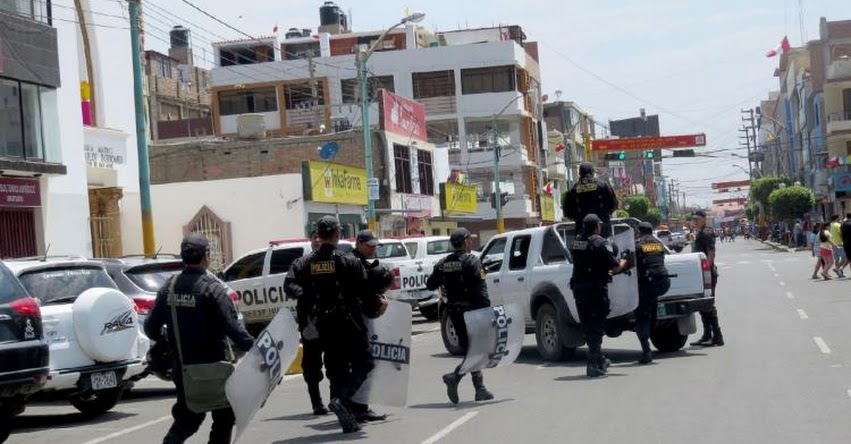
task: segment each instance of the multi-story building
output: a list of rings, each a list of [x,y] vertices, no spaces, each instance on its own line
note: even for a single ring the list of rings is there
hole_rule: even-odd
[[[843,214],[851,211],[851,152],[851,20],[829,22],[823,18],[820,23],[820,36],[823,61],[824,65],[823,110],[821,117],[825,123],[825,135],[829,156],[834,159],[840,159],[840,165],[834,166],[832,178],[834,210]]]
[[[566,188],[570,188],[578,176],[579,165],[583,162],[594,160],[586,158],[586,149],[590,149],[586,144],[588,140],[593,139],[595,128],[593,118],[580,108],[575,102],[567,101],[557,101],[550,103],[545,103],[543,116],[553,144],[563,143],[564,149],[564,163],[566,167]],[[559,174],[555,171],[550,174],[550,178],[557,178]],[[555,160],[561,160],[558,156]],[[555,168],[551,164],[551,169]]]

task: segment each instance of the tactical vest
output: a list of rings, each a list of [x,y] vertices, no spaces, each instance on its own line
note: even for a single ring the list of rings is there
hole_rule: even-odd
[[[668,272],[664,265],[665,253],[665,248],[663,244],[651,236],[647,235],[641,237],[636,245],[636,249],[641,251],[640,260],[637,266],[639,280],[646,282],[667,278]]]
[[[443,274],[443,284],[446,291],[446,296],[449,303],[453,305],[459,305],[468,304],[470,301],[468,290],[463,273],[464,262],[462,260],[462,254],[452,253],[442,261],[440,266]]]
[[[575,186],[576,194],[576,203],[580,213],[580,219],[576,221],[581,223],[581,218],[589,214],[595,214],[606,222],[609,218],[608,212],[604,207],[604,184],[592,176],[586,176],[581,178]]]
[[[573,264],[574,268],[572,277],[570,282],[571,288],[594,288],[606,285],[611,279],[605,263],[599,263],[596,257],[595,248],[605,248],[603,238],[598,235],[593,235],[589,237],[581,235],[576,237],[571,247],[571,254],[573,258]],[[600,247],[595,247],[594,244],[596,239],[600,239]]]
[[[310,278],[310,285],[316,301],[315,306],[315,313],[318,315],[328,315],[345,312],[347,307],[345,298],[343,296],[339,279],[339,274],[342,270],[340,258],[343,254],[338,251],[333,251],[330,257],[320,257],[319,251],[312,253],[306,264],[306,268]]]

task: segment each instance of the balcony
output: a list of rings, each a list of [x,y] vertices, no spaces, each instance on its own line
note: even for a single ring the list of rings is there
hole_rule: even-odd
[[[486,147],[484,148],[475,148],[468,151],[469,160],[466,163],[462,158],[462,154],[460,150],[451,150],[449,153],[449,159],[450,165],[466,167],[470,170],[477,170],[485,169],[492,170],[494,166],[494,157],[492,149]],[[531,166],[532,164],[529,159],[528,152],[525,146],[521,145],[515,146],[502,147],[502,155],[500,159],[500,171],[515,171],[523,166]]]
[[[827,78],[828,82],[833,81],[851,80],[851,59],[838,59],[833,61],[828,65],[827,74]]]
[[[417,101],[423,105],[425,109],[426,115],[430,117],[440,115],[457,114],[457,102],[455,96],[446,96],[444,97],[434,97],[417,99]]]
[[[845,112],[840,112],[828,114],[827,133],[829,135],[842,132],[851,132],[851,111],[843,111]]]
[[[556,159],[561,161],[551,162],[547,167],[547,174],[550,179],[560,180],[564,180],[567,176],[567,169],[562,159]]]

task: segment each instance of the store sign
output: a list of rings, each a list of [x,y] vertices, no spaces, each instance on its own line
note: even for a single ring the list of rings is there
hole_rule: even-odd
[[[842,172],[840,173],[835,173],[833,176],[833,184],[834,192],[851,192],[851,173]]]
[[[427,217],[431,216],[432,206],[432,197],[430,196],[409,194],[400,194],[401,199],[402,209],[410,211],[420,212],[420,217]]]
[[[440,183],[441,201],[441,208],[445,215],[468,214],[475,214],[478,208],[477,199],[477,188],[474,186],[468,186],[452,183]]]
[[[366,170],[346,165],[317,161],[305,161],[302,165],[302,173],[303,187],[305,199],[315,202],[339,204],[366,205],[368,196]]]
[[[555,204],[553,196],[545,194],[540,194],[540,206],[541,218],[543,222],[556,222],[556,217]]]
[[[619,151],[634,150],[667,149],[695,147],[706,146],[706,134],[693,134],[691,135],[666,136],[658,137],[643,137],[612,139],[600,139],[592,141],[592,151]]]
[[[408,138],[422,140],[427,140],[426,118],[425,109],[422,104],[384,90],[381,90],[381,130],[396,134]]]
[[[94,128],[86,128],[84,135],[84,153],[87,166],[91,168],[114,168],[119,165],[124,165],[126,162],[126,155],[127,135],[124,133]]]
[[[6,178],[0,178],[0,207],[41,207],[41,198],[40,185],[38,180],[28,179]]]

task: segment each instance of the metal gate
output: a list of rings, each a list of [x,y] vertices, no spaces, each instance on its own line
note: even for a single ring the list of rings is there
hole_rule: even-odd
[[[102,258],[120,257],[122,253],[120,213],[114,213],[101,216],[91,216],[90,222],[92,241],[93,257]]]
[[[200,234],[206,237],[210,244],[211,258],[210,270],[214,272],[222,271],[225,266],[232,260],[231,255],[231,230],[230,223],[224,221],[220,218],[211,210],[207,206],[203,206],[190,222],[184,228],[184,235],[192,233]]]
[[[0,258],[11,258],[35,256],[38,254],[34,209],[30,208],[0,208]]]

